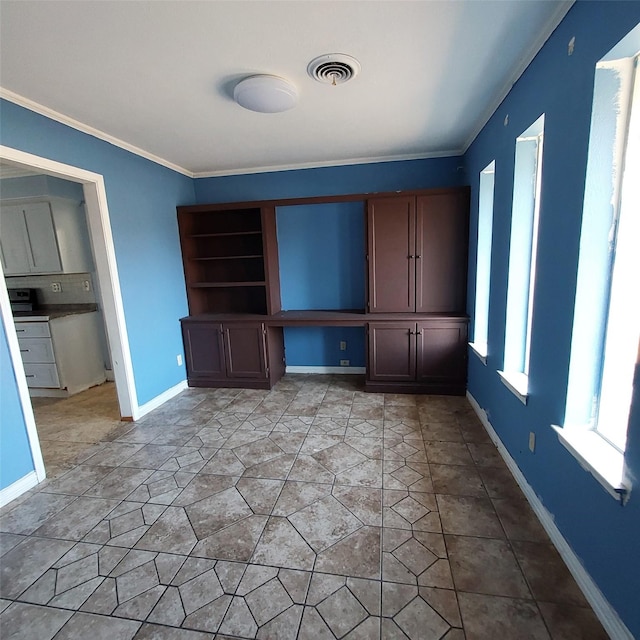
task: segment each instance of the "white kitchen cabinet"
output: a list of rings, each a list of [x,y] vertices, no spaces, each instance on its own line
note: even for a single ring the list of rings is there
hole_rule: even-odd
[[[58,273],[62,271],[62,266],[50,204],[46,202],[37,202],[0,207],[0,244],[4,274],[11,275]]]
[[[87,313],[76,313],[54,317],[47,320],[31,320],[27,318],[16,320],[15,324],[28,387],[32,396],[42,396],[65,397],[102,383],[106,378],[99,335],[99,315],[96,311]]]
[[[84,273],[93,271],[94,267],[84,207],[79,202],[65,198],[50,197],[45,200],[3,202],[0,206],[0,252],[5,276],[62,273]]]

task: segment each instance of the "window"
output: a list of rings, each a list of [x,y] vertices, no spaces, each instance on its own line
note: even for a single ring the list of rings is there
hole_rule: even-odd
[[[473,341],[470,345],[486,365],[488,350],[488,324],[490,281],[492,236],[495,171],[495,161],[493,161],[480,173],[479,186],[478,229],[477,242],[476,281]]]
[[[637,275],[640,271],[640,253],[636,247],[640,232],[640,217],[637,210],[640,199],[640,74],[638,68],[640,24],[596,65],[593,104],[583,212],[566,409],[563,428],[556,427],[561,440],[610,492],[624,501],[630,487],[629,479],[625,477],[624,455],[640,336],[640,298],[637,294]]]
[[[525,405],[528,392],[528,382],[536,266],[538,226],[540,211],[544,118],[544,114],[516,139],[508,281],[504,362],[503,371],[499,372],[503,381]]]

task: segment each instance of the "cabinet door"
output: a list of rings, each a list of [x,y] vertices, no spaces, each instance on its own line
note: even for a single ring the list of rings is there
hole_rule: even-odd
[[[31,269],[26,242],[24,216],[21,206],[3,206],[0,210],[0,244],[3,270],[5,275],[21,275],[30,273]]]
[[[367,376],[371,380],[405,382],[403,381],[415,381],[416,369],[416,324],[411,322],[383,322],[379,323],[368,323],[368,361]]]
[[[255,378],[262,379],[267,377],[265,331],[262,323],[235,323],[224,326],[224,341],[227,370],[228,378]]]
[[[434,321],[418,322],[417,349],[417,382],[426,382],[445,385],[464,385],[466,380],[467,326],[466,321],[454,322]]]
[[[417,197],[416,264],[416,312],[425,312],[465,313],[466,305],[466,290],[469,204],[467,192],[456,191]]]
[[[182,327],[188,376],[190,378],[203,378],[217,380],[226,379],[226,371],[223,347],[222,332],[222,325],[218,323],[183,323]]]
[[[369,199],[367,212],[369,312],[415,312],[415,197],[387,197]]]
[[[27,204],[22,207],[24,216],[31,267],[31,273],[53,273],[62,271],[60,256],[50,206],[47,202]]]

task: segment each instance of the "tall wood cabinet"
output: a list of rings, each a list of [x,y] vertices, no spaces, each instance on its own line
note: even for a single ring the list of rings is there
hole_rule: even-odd
[[[266,326],[262,316],[280,311],[280,300],[274,207],[244,207],[230,208],[213,205],[178,207],[178,220],[190,316],[182,320],[188,381],[191,386],[218,386],[268,388],[284,373],[283,328]]]
[[[368,390],[446,393],[464,393],[466,384],[467,320],[465,313],[468,239],[469,194],[467,189],[447,189],[434,191],[427,194],[371,198],[367,204],[368,272],[368,310],[373,318],[377,314],[397,314],[397,321],[369,322],[367,329],[368,350],[367,385]]]
[[[398,196],[369,199],[367,209],[369,312],[465,313],[469,204],[467,191],[445,190],[422,196]]]

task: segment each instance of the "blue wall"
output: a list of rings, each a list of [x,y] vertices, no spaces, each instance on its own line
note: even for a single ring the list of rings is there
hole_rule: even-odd
[[[0,144],[98,173],[104,176],[114,243],[139,404],[144,404],[186,378],[185,368],[176,366],[176,355],[184,353],[178,319],[188,313],[177,226],[176,205],[194,202],[193,180],[105,142],[6,101],[0,101]],[[8,362],[3,359],[0,371],[0,390],[3,398],[15,395],[15,380]],[[29,449],[19,448],[22,460],[30,459]],[[0,331],[0,342],[5,343],[6,337],[3,327]],[[3,415],[2,428],[3,438],[6,424]]]
[[[277,207],[277,223],[282,309],[364,309],[366,296],[365,271],[365,200],[356,202]],[[458,186],[466,184],[461,157],[366,164],[199,179],[195,181],[197,201],[202,203],[294,198]],[[285,329],[286,362],[291,366],[338,366],[341,359],[349,359],[350,366],[363,367],[366,361],[364,330],[360,328],[331,328]],[[347,351],[339,351],[339,341],[347,341]]]
[[[640,21],[640,2],[577,2],[470,147],[464,159],[472,189],[470,265],[475,265],[479,173],[491,160],[496,159],[493,246],[489,322],[489,354],[486,368],[472,353],[469,358],[469,390],[487,413],[494,428],[585,567],[632,632],[640,638],[640,611],[637,606],[640,589],[640,501],[635,494],[622,509],[560,444],[550,424],[562,424],[565,406],[578,257],[594,79],[595,63]],[[545,118],[543,177],[530,373],[530,394],[527,406],[522,405],[500,381],[495,370],[502,369],[515,138],[544,112]],[[626,459],[631,473],[640,480],[640,389],[636,386]],[[527,448],[529,431],[536,432],[536,452],[532,455]],[[474,274],[471,267],[468,308],[473,310]],[[575,53],[567,55],[568,42],[575,36]]]
[[[329,167],[195,179],[195,190],[198,203],[222,203],[226,202],[293,198],[429,188],[465,185],[464,169],[461,157],[442,158]]]
[[[0,489],[7,487],[34,470],[34,466],[30,451],[25,423],[7,343],[4,324],[0,321],[0,369],[2,382],[0,388]]]

